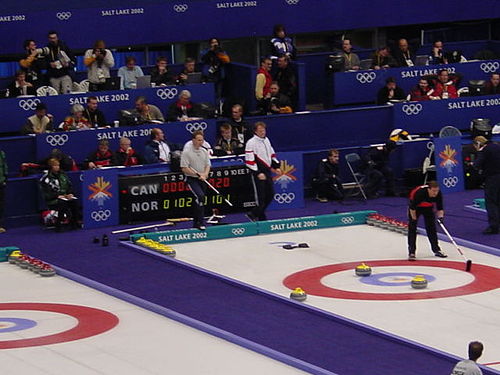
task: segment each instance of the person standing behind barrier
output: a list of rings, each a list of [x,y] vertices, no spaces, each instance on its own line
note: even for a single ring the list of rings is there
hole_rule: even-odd
[[[29,39],[25,40],[23,45],[25,52],[25,57],[19,61],[19,64],[26,73],[26,81],[31,83],[36,88],[44,85],[42,72],[46,67],[45,57],[42,52],[44,51],[42,49],[38,49],[35,40]]]
[[[481,370],[476,363],[477,359],[481,356],[484,348],[482,343],[477,341],[469,342],[468,351],[468,360],[463,360],[457,363],[453,369],[450,375],[481,375],[483,374]]]
[[[319,162],[312,180],[312,186],[316,194],[316,199],[320,202],[325,203],[329,200],[342,200],[344,197],[344,192],[342,182],[339,177],[339,151],[335,149],[329,150],[327,159],[323,159]]]
[[[84,63],[88,70],[89,91],[101,91],[105,89],[105,82],[107,78],[110,78],[110,70],[114,65],[114,58],[111,51],[105,48],[105,42],[102,40],[97,40],[94,45],[93,49],[89,49],[85,52],[84,59]]]
[[[260,221],[267,220],[265,213],[266,209],[272,201],[274,196],[274,183],[272,177],[272,173],[281,174],[280,165],[270,141],[266,136],[266,124],[263,122],[257,122],[254,126],[254,135],[247,143],[245,149],[245,160],[246,166],[252,171],[252,181],[255,194],[256,206],[251,211],[247,213],[247,217],[253,221]]]
[[[257,107],[265,111],[267,104],[266,100],[270,99],[271,95],[270,91],[270,87],[272,83],[272,78],[270,73],[272,66],[272,62],[270,58],[265,57],[261,59],[260,66],[257,72],[255,88],[255,96],[257,100]]]
[[[495,143],[490,143],[484,136],[478,136],[474,138],[474,147],[478,152],[477,157],[473,164],[476,169],[482,170],[485,179],[484,190],[486,208],[489,226],[483,232],[483,234],[498,234],[500,225],[500,145]]]
[[[50,84],[53,88],[57,90],[59,94],[65,94],[71,92],[72,88],[72,80],[70,76],[70,73],[74,66],[76,61],[74,55],[65,43],[58,38],[58,34],[54,31],[50,31],[48,34],[48,46],[49,50],[46,59],[48,67],[47,72],[47,77],[49,78]]]
[[[410,192],[410,199],[408,211],[409,224],[408,235],[408,241],[409,261],[415,261],[417,228],[418,218],[420,215],[424,216],[425,226],[428,239],[435,256],[443,258],[448,257],[441,250],[439,246],[436,228],[434,209],[434,204],[436,205],[438,220],[443,220],[444,215],[442,195],[437,181],[430,181],[427,185],[418,186]]]
[[[276,24],[273,29],[273,38],[270,40],[273,59],[279,56],[283,55],[287,56],[290,60],[294,60],[296,56],[296,48],[293,43],[292,39],[286,35],[286,31],[284,26],[280,24]]]
[[[225,70],[224,65],[230,62],[230,58],[222,48],[218,39],[216,38],[209,38],[209,48],[201,53],[201,61],[203,65],[202,71],[204,79],[208,82],[213,82],[215,87],[216,101],[220,101],[223,94],[223,88],[225,77]]]
[[[7,178],[8,170],[6,158],[4,151],[0,150],[0,233],[6,232],[6,230],[3,226],[3,219],[5,203],[5,194]]]
[[[195,197],[193,207],[193,227],[202,230],[206,229],[204,221],[204,207],[205,195],[207,187],[206,181],[209,175],[211,165],[209,155],[206,149],[202,147],[204,140],[203,133],[200,131],[195,131],[192,135],[192,142],[193,146],[184,150],[181,156],[181,160],[180,164],[182,171],[186,177],[186,182],[194,196]]]

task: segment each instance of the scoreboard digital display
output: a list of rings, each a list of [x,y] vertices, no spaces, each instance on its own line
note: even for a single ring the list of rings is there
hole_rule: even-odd
[[[144,221],[161,220],[171,218],[192,217],[192,209],[194,202],[194,196],[186,183],[184,174],[180,172],[170,172],[172,173],[134,176],[119,176],[120,204],[120,223],[123,224]],[[208,182],[222,194],[217,196],[207,185],[207,192],[205,200],[205,216],[212,215],[212,208],[218,208],[220,213],[243,212],[256,205],[253,189],[250,170],[243,165],[220,168],[213,168],[210,173]],[[224,198],[232,202],[233,208],[224,202]]]

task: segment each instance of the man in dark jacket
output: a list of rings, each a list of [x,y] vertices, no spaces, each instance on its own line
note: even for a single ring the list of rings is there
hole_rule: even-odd
[[[144,150],[144,159],[147,164],[158,163],[164,162],[169,163],[172,161],[172,154],[177,151],[181,150],[180,146],[166,141],[164,133],[162,129],[158,128],[152,129],[150,134],[151,138],[147,143]]]
[[[70,76],[70,73],[73,67],[76,63],[76,59],[71,51],[63,41],[59,39],[56,31],[50,31],[48,34],[48,44],[49,52],[46,57],[47,67],[47,77],[49,78],[50,84],[55,89],[61,94],[65,94],[70,92],[72,88],[72,80]]]
[[[109,149],[109,141],[105,139],[101,139],[98,143],[98,150],[94,151],[85,159],[84,164],[85,169],[97,169],[97,168],[113,166],[117,165],[116,161],[116,157],[114,153]]]
[[[394,173],[389,164],[389,159],[390,155],[396,148],[396,142],[390,140],[383,145],[372,147],[363,157],[366,166],[364,172],[367,178],[366,191],[369,196],[376,197],[383,184],[385,183],[385,196],[395,196],[395,186]]]
[[[312,187],[316,194],[316,199],[321,202],[325,203],[329,200],[342,200],[344,197],[344,192],[342,182],[339,177],[339,151],[335,149],[329,150],[327,159],[323,159],[319,162],[312,180]]]
[[[131,166],[144,164],[144,158],[131,147],[131,140],[125,136],[120,139],[120,146],[118,150],[115,154],[116,164],[122,166]]]
[[[397,86],[395,79],[392,77],[386,78],[386,85],[378,91],[376,105],[382,105],[386,104],[392,100],[402,100],[406,99],[406,96],[404,90]]]

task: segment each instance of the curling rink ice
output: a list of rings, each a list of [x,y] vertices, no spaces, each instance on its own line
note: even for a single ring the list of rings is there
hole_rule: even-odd
[[[97,374],[121,375],[134,374],[214,374],[276,374],[280,375],[305,374],[301,371],[246,349],[120,300],[59,276],[44,278],[5,262],[0,264],[0,283],[3,287],[0,303],[0,375],[27,375],[50,374],[78,375]],[[73,341],[76,336],[90,334],[85,327],[75,333],[79,314],[81,324],[86,323],[94,329],[97,320],[101,320],[102,329],[110,329],[99,334]],[[43,344],[36,341],[44,339],[48,341],[59,340],[63,342]],[[17,342],[21,346],[31,344],[36,345],[17,348],[6,348]],[[83,307],[92,307],[90,311],[79,312]],[[106,314],[105,319],[93,314]],[[10,307],[10,303],[16,303],[15,309]]]
[[[486,348],[479,362],[500,371],[500,257],[462,247],[466,255],[473,262],[471,274],[465,271],[465,262],[451,243],[440,241],[442,249],[449,257],[445,259],[434,257],[426,237],[419,235],[417,239],[417,262],[406,261],[407,253],[406,237],[400,234],[365,225],[353,226],[274,234],[249,237],[172,245],[177,252],[176,259],[272,292],[282,296],[289,296],[290,288],[301,287],[308,293],[306,304],[334,313],[416,342],[462,357],[467,356],[467,343],[474,340],[482,341]],[[419,290],[411,288],[410,281],[416,275],[424,275],[429,282],[427,289]],[[357,277],[354,272],[354,266],[364,262],[372,267],[372,275],[368,277]],[[311,247],[286,250],[281,245],[306,243]]]

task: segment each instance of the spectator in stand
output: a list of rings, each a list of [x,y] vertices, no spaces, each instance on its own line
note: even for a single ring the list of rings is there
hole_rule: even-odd
[[[442,99],[457,98],[458,96],[457,89],[455,85],[458,79],[450,79],[450,77],[447,69],[443,69],[439,71],[437,80],[434,81],[434,91],[430,97],[434,100]]]
[[[178,145],[167,141],[164,134],[163,130],[159,128],[152,128],[150,136],[150,140],[146,144],[144,151],[144,156],[145,162],[149,164],[156,163],[161,163],[163,162],[170,163],[174,153],[180,151],[181,147]]]
[[[8,91],[8,97],[15,97],[29,95],[37,95],[34,86],[30,83],[26,81],[26,73],[22,70],[18,70],[15,75],[15,80],[7,87]]]
[[[244,144],[237,139],[233,134],[231,125],[227,123],[223,123],[220,128],[220,135],[217,140],[214,149],[214,155],[218,156],[239,155],[244,153]]]
[[[267,106],[266,99],[270,99],[271,96],[270,91],[270,87],[272,82],[272,78],[270,73],[272,66],[272,62],[269,57],[262,58],[260,63],[260,67],[257,72],[255,88],[255,96],[257,100],[257,107],[265,111]]]
[[[72,88],[72,80],[70,76],[70,73],[76,63],[76,59],[71,51],[63,41],[59,39],[56,31],[50,31],[48,34],[48,53],[46,57],[47,69],[47,76],[49,79],[50,85],[57,90],[59,94],[65,94],[71,92]]]
[[[25,41],[23,45],[25,52],[25,57],[18,62],[26,74],[26,81],[30,82],[36,88],[37,88],[45,84],[43,78],[42,74],[42,70],[46,69],[46,65],[45,56],[40,51],[37,47],[36,42],[31,39]]]
[[[113,166],[117,165],[116,161],[116,157],[114,153],[109,149],[109,141],[105,139],[101,139],[98,143],[98,149],[94,151],[85,159],[84,164],[84,169],[96,169],[104,167]]]
[[[26,122],[21,131],[21,133],[25,135],[30,134],[40,134],[45,133],[52,130],[53,126],[53,116],[47,113],[47,106],[43,103],[38,103],[36,106],[34,115],[29,117]]]
[[[360,60],[357,54],[353,53],[352,50],[351,40],[349,39],[344,39],[342,42],[342,54],[344,57],[344,67],[346,71],[353,70],[359,70],[360,68]]]
[[[126,65],[119,68],[117,76],[121,78],[121,82],[120,85],[121,89],[135,89],[137,86],[137,78],[144,76],[142,69],[138,66],[136,66],[136,59],[132,56],[128,56],[126,59]]]
[[[92,127],[106,127],[106,122],[105,117],[103,112],[98,109],[98,104],[97,97],[93,96],[87,97],[87,104],[83,116],[87,118]]]
[[[85,52],[84,59],[84,63],[88,70],[89,91],[100,91],[105,90],[105,82],[107,78],[110,78],[110,70],[114,65],[114,58],[112,52],[106,48],[104,40],[97,40],[94,44],[93,49],[89,49]]]
[[[49,156],[43,159],[38,163],[41,170],[45,170],[50,169],[49,162],[52,158],[58,160],[60,164],[60,168],[64,171],[74,171],[79,170],[74,160],[71,156],[65,154],[59,149],[55,148],[50,151]]]
[[[71,116],[66,117],[64,121],[59,125],[59,129],[64,131],[79,130],[86,130],[91,129],[92,125],[87,118],[85,118],[83,114],[85,109],[82,105],[77,103],[71,107]]]
[[[5,194],[7,179],[8,169],[7,165],[6,158],[4,151],[0,150],[0,233],[5,233],[6,229],[3,226],[3,221],[5,202]]]
[[[376,70],[389,68],[398,66],[395,60],[391,55],[388,46],[384,46],[376,50],[372,56],[371,55],[372,61],[371,68]]]
[[[280,92],[285,95],[291,100],[292,104],[292,108],[296,108],[296,105],[294,105],[297,101],[297,79],[293,68],[290,66],[288,56],[283,55],[278,58],[277,63],[278,67],[274,75],[274,79],[278,84],[280,88]]]
[[[277,82],[273,82],[270,87],[270,92],[271,96],[267,102],[267,113],[273,114],[288,113],[293,113],[292,105],[289,97],[285,95],[280,92],[280,88]]]
[[[410,92],[410,101],[423,101],[430,100],[432,95],[434,91],[430,86],[428,80],[425,78],[420,78],[418,85],[413,88]]]
[[[218,39],[216,38],[209,38],[209,48],[201,53],[201,61],[203,65],[202,70],[203,77],[206,82],[213,82],[215,86],[216,100],[218,101],[222,98],[223,88],[225,77],[225,70],[224,65],[230,62],[230,58],[222,48]]]
[[[177,101],[171,104],[168,110],[167,121],[189,121],[192,119],[197,118],[196,115],[197,111],[196,108],[196,104],[191,102],[191,93],[187,90],[182,90],[179,96]]]
[[[243,107],[239,104],[234,104],[231,109],[231,119],[227,122],[232,126],[233,137],[237,138],[239,142],[245,144],[249,139],[253,137],[253,133],[252,126],[248,122],[243,119]]]
[[[378,105],[382,105],[386,104],[391,101],[403,100],[407,98],[402,88],[397,87],[396,80],[392,77],[388,77],[386,80],[386,85],[378,91],[376,103]]]
[[[158,107],[152,104],[148,104],[146,97],[142,96],[138,96],[135,101],[135,108],[132,112],[132,115],[137,118],[137,124],[152,123],[164,123],[165,121],[163,115]]]
[[[271,54],[273,59],[275,59],[279,56],[283,55],[287,56],[290,60],[294,60],[296,56],[296,48],[293,43],[292,39],[286,35],[286,31],[284,26],[280,24],[276,24],[273,29],[273,37],[270,42],[271,44]]]
[[[173,76],[168,69],[168,63],[167,58],[163,56],[159,56],[156,60],[156,66],[152,68],[150,72],[151,78],[151,84],[157,86],[162,86],[171,85],[175,84],[175,80]]]
[[[485,94],[487,95],[491,95],[500,94],[500,73],[493,73],[490,78],[490,79],[486,84]]]
[[[447,64],[447,63],[445,55],[443,48],[443,42],[440,40],[436,40],[433,44],[431,52],[429,56],[429,63],[430,65],[443,64]]]
[[[342,182],[339,177],[339,151],[335,149],[328,150],[328,155],[326,159],[323,159],[319,162],[312,180],[312,187],[316,195],[316,199],[324,204],[330,200],[342,200],[344,197],[344,192]]]
[[[134,150],[131,146],[131,140],[126,137],[121,137],[119,143],[119,148],[115,155],[116,161],[116,165],[127,166],[131,166],[144,164],[144,158]]]
[[[397,67],[413,67],[415,64],[415,55],[409,48],[408,41],[402,38],[398,42],[398,48],[394,51],[393,56],[397,63]]]
[[[188,78],[188,74],[197,72],[196,67],[196,63],[194,59],[189,57],[185,59],[183,71],[181,71],[177,77],[176,82],[177,84],[182,85],[186,84],[187,78]]]

